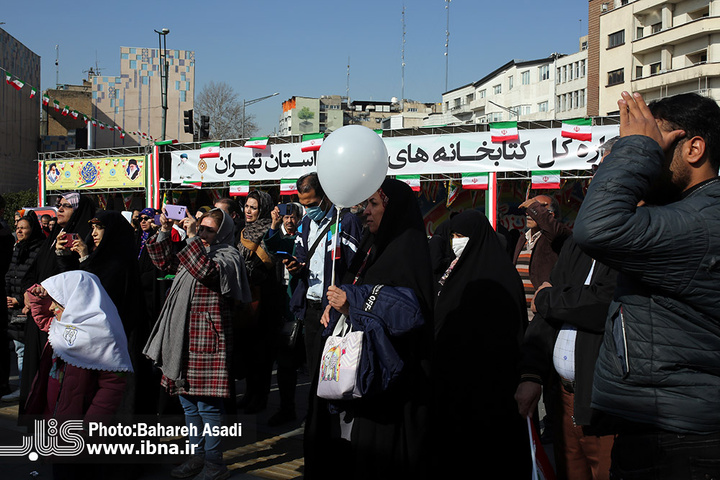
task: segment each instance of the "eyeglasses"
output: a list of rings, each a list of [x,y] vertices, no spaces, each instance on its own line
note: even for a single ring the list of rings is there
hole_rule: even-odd
[[[140,219],[140,221],[147,221],[151,220],[151,217],[143,216],[139,217]]]
[[[73,205],[69,203],[62,203],[58,202],[56,205],[56,208],[60,209],[61,208],[72,209],[73,207]]]

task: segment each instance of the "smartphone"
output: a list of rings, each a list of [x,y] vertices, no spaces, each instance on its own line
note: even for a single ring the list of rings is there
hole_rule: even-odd
[[[65,233],[65,237],[66,241],[65,248],[70,249],[74,246],[75,241],[79,239],[79,235],[76,233]]]
[[[288,215],[292,212],[290,204],[282,203],[282,204],[278,204],[279,214],[282,216]]]
[[[186,218],[186,213],[187,207],[180,205],[166,205],[165,208],[166,215],[168,219],[177,220],[182,220]]]
[[[291,254],[287,252],[283,251],[277,251],[276,253],[275,251],[275,256],[279,257],[283,259],[294,260],[296,260],[294,256]]]
[[[154,217],[154,224],[158,226],[160,225],[160,214],[156,214]]]

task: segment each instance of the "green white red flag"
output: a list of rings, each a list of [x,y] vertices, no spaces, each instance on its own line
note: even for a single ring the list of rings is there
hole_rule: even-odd
[[[249,181],[231,181],[229,184],[229,196],[247,196],[249,192]]]
[[[302,135],[301,152],[315,151],[319,150],[323,142],[324,137],[324,133],[316,133],[314,134]]]
[[[31,88],[31,92],[30,93],[29,98],[34,98],[34,95],[35,97],[37,91],[36,90],[35,88]]]
[[[461,183],[454,180],[449,180],[447,187],[447,192],[446,207],[450,207],[454,201],[458,198],[461,190]]]
[[[220,158],[220,142],[206,142],[201,144],[200,157],[201,159],[210,158]]]
[[[253,137],[246,141],[246,143],[242,146],[250,148],[265,149],[267,145],[268,141],[268,137]]]
[[[544,171],[532,171],[532,189],[560,189],[560,171],[558,170],[551,171],[551,170]]]
[[[61,113],[63,116],[67,116],[70,112],[70,111],[67,105],[62,109]]]
[[[419,192],[421,188],[420,175],[399,175],[395,178],[408,184],[414,192]]]
[[[50,100],[49,96],[44,94],[42,97],[42,101],[43,105],[47,106],[48,105]]]
[[[55,100],[53,101],[54,107],[54,108],[56,111],[60,111],[60,106],[59,101]]]
[[[577,119],[564,120],[562,123],[561,137],[576,139],[582,141],[592,141],[592,120],[590,119],[579,118]]]
[[[491,141],[495,143],[500,143],[504,141],[510,141],[519,139],[518,129],[516,121],[511,121],[509,122],[495,122],[490,124]]]
[[[280,186],[280,195],[292,195],[298,193],[296,184],[297,180],[293,179],[281,179]]]
[[[202,181],[184,180],[181,185],[187,186],[194,187],[192,188],[200,189],[202,186]]]
[[[462,173],[462,185],[463,189],[480,190],[487,190],[489,181],[489,174],[487,173],[477,172],[479,173]]]

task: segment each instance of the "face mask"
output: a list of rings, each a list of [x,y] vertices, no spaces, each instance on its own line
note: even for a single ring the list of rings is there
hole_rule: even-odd
[[[306,207],[306,215],[318,224],[325,217],[325,213],[320,206]]]
[[[452,238],[452,248],[454,253],[456,257],[460,257],[464,250],[469,240],[469,237],[463,237],[459,238]]]

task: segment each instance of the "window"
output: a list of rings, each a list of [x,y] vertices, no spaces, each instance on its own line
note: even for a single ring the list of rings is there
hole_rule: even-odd
[[[657,33],[661,31],[662,29],[662,24],[663,23],[659,22],[658,23],[651,25],[651,33]]]
[[[581,108],[585,107],[585,90],[583,89],[578,91],[578,98],[579,108]]]
[[[661,67],[661,62],[657,62],[650,65],[650,75],[654,75],[660,73]]]
[[[623,68],[608,72],[608,80],[607,85],[610,86],[620,84],[624,82],[624,70]]]
[[[548,103],[549,102],[545,101],[538,104],[538,111],[541,112],[547,112],[548,110]]]
[[[514,82],[514,79],[512,75],[508,77],[508,90],[512,90]]]
[[[523,115],[529,115],[531,112],[531,106],[529,105],[522,105],[520,108],[520,113]]]
[[[461,105],[461,100],[460,98],[456,98],[454,101],[454,108],[459,108]]]
[[[521,81],[523,85],[529,85],[530,83],[530,72],[529,70],[521,73]]]
[[[493,86],[493,92],[494,94],[498,94],[502,93],[502,88],[501,84],[500,84]]]
[[[485,89],[478,91],[478,96],[481,100],[482,99],[486,98],[486,91]]]
[[[571,65],[568,65],[568,81],[572,81],[574,77],[573,67],[572,63]]]
[[[556,84],[558,84],[562,83],[562,77],[561,73],[562,71],[560,67],[559,66],[556,70]]]
[[[473,93],[471,93],[466,96],[466,103],[468,104],[472,102],[475,98],[475,94]]]
[[[640,39],[643,38],[644,34],[644,27],[637,27],[636,30],[636,39]]]
[[[625,43],[625,34],[624,30],[623,30],[610,34],[608,37],[608,48],[612,48],[616,47]]]
[[[636,69],[635,78],[638,79],[642,78],[643,74],[643,66],[636,66]]]
[[[580,66],[580,77],[585,77],[586,73],[586,64],[585,60],[582,60],[579,62]]]
[[[543,65],[538,68],[539,74],[539,80],[541,81],[550,79],[549,78],[549,71],[550,73],[549,65]]]
[[[575,78],[580,78],[580,62],[575,62]]]
[[[490,114],[489,119],[490,122],[499,122],[503,120],[503,116],[502,112],[495,112]]]

